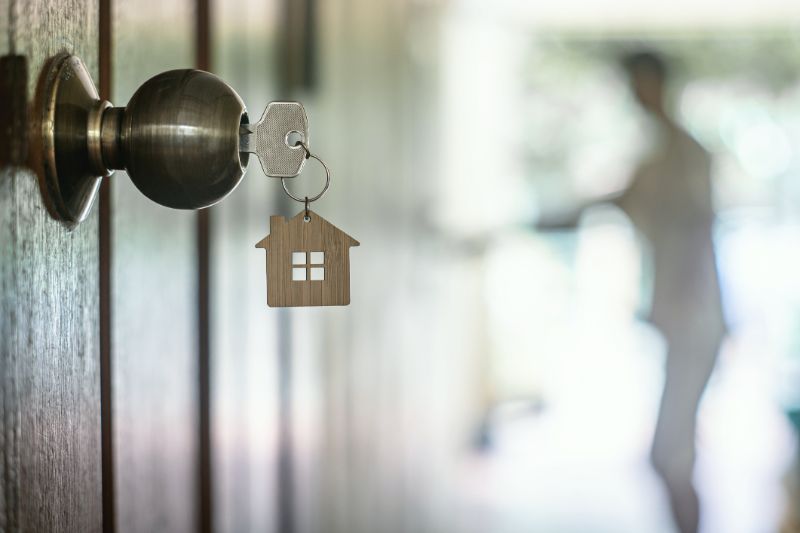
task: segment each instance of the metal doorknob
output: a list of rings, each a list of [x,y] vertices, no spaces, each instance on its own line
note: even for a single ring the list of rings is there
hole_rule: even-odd
[[[96,141],[89,143],[89,155],[99,170],[125,169],[136,187],[151,200],[168,207],[183,209],[195,209],[210,206],[222,199],[239,184],[247,164],[247,153],[239,153],[239,129],[242,122],[246,122],[245,106],[234,90],[219,78],[207,72],[186,69],[164,72],[152,78],[139,87],[125,107],[111,107],[104,112],[97,132]]]
[[[239,152],[240,126],[248,121],[246,109],[241,99],[229,85],[211,73],[189,69],[164,72],[145,82],[134,94],[126,107],[115,107],[99,98],[90,76],[78,57],[63,54],[51,60],[39,89],[41,135],[32,136],[40,139],[39,152],[34,154],[45,200],[52,214],[69,225],[76,225],[88,215],[102,178],[111,174],[116,169],[125,169],[138,189],[151,200],[168,207],[182,209],[199,209],[215,204],[232,191],[242,179],[248,162],[248,152]]]

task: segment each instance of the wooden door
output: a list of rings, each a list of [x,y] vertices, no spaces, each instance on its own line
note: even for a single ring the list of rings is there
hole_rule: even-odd
[[[25,112],[45,60],[66,49],[80,55],[96,80],[98,73],[98,0],[67,0],[54,4],[46,0],[0,0],[0,53],[3,63],[2,127],[6,142],[16,143],[15,153],[7,153],[0,165],[0,451],[0,531],[100,531],[102,527],[101,498],[101,445],[98,253],[98,213],[96,209],[79,228],[69,231],[49,216],[43,204],[35,175],[24,164],[25,127],[14,127],[27,123]],[[13,66],[24,62],[27,70]]]

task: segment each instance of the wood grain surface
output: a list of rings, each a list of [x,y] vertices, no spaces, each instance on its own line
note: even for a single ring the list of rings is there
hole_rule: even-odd
[[[0,454],[0,531],[69,531],[92,532],[101,530],[100,407],[99,362],[97,212],[93,212],[81,226],[72,232],[50,218],[43,205],[36,178],[28,169],[6,163],[0,169]],[[97,74],[97,3],[93,0],[66,0],[56,4],[43,0],[20,2],[0,0],[0,54],[16,53],[26,58],[28,66],[26,85],[29,100],[44,61],[56,53],[67,50],[80,55],[96,80]]]

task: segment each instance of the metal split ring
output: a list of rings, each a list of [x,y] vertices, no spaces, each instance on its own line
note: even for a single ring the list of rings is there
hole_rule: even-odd
[[[308,210],[308,203],[318,200],[326,193],[330,185],[331,179],[331,174],[330,170],[324,161],[310,151],[307,145],[302,141],[298,141],[294,146],[301,146],[305,152],[305,159],[315,159],[321,164],[324,169],[326,176],[326,181],[324,187],[320,193],[312,197],[297,197],[289,191],[286,181],[286,178],[281,178],[281,182],[284,190],[289,197],[298,202],[306,204],[306,210]]]

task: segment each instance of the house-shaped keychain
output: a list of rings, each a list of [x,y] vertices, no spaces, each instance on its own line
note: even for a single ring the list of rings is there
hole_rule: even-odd
[[[349,248],[360,245],[357,241],[312,211],[304,210],[288,221],[282,216],[270,216],[270,234],[256,244],[256,248],[264,248],[267,252],[267,302],[270,307],[323,306],[348,305],[350,301],[350,287]]]

